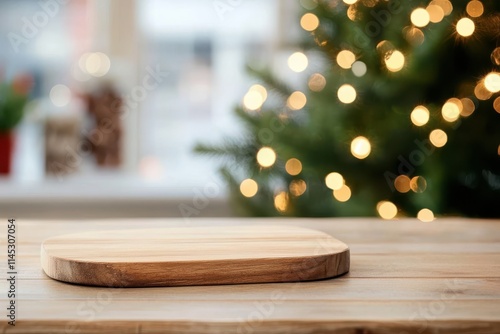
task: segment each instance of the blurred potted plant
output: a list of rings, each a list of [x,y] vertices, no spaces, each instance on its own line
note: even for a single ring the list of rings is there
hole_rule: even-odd
[[[12,129],[22,120],[25,105],[28,101],[28,97],[32,84],[32,77],[28,75],[19,75],[10,82],[5,81],[0,83],[0,174],[10,174],[10,168],[14,142]]]

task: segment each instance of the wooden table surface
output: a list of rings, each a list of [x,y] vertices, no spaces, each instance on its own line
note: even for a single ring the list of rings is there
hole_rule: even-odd
[[[3,256],[1,263],[1,333],[337,333],[362,334],[385,333],[500,333],[500,221],[456,219],[439,219],[431,223],[423,223],[415,220],[383,221],[374,219],[179,219],[80,221],[17,221],[17,321],[15,327],[9,326],[5,317],[7,304],[6,263],[6,223],[1,232]],[[83,231],[134,228],[155,228],[171,226],[216,226],[233,224],[248,225],[285,224],[312,228],[326,232],[348,244],[351,249],[351,271],[340,278],[312,282],[128,289],[84,287],[58,282],[47,277],[41,269],[39,256],[41,240],[56,235]]]

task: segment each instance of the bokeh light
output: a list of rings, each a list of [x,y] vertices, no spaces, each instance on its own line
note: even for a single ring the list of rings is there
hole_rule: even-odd
[[[349,104],[355,101],[357,95],[356,91],[354,87],[348,84],[343,84],[338,90],[337,94],[338,98],[342,103]]]
[[[417,193],[421,193],[425,191],[427,187],[427,183],[425,179],[421,176],[414,176],[410,181],[410,188],[413,192]]]
[[[276,154],[274,150],[272,148],[268,147],[262,147],[257,153],[256,157],[258,162],[260,166],[265,167],[271,167],[276,161]]]
[[[258,185],[256,181],[252,179],[246,179],[241,182],[240,187],[240,191],[242,195],[248,198],[254,197],[257,194],[258,190]]]
[[[302,169],[302,164],[299,159],[294,158],[288,159],[285,165],[285,169],[287,173],[293,176],[295,176],[301,173]]]
[[[287,208],[288,210],[289,201],[289,197],[287,193],[283,191],[277,194],[274,199],[274,204],[277,211],[282,212],[286,212]]]
[[[450,98],[443,106],[441,111],[443,119],[448,122],[452,122],[456,121],[459,117],[463,109],[463,107],[462,103],[459,99],[455,98]]]
[[[415,107],[411,113],[410,116],[412,123],[417,126],[422,126],[428,123],[430,116],[429,110],[424,106],[420,105],[416,107]]]
[[[481,81],[475,86],[474,91],[474,95],[480,100],[485,100],[489,99],[492,95],[492,92],[488,90],[485,86],[483,81]]]
[[[348,50],[342,50],[337,54],[336,61],[339,66],[344,69],[349,69],[356,60],[354,53]]]
[[[500,113],[500,96],[498,97],[494,100],[493,105],[494,108],[497,113]]]
[[[471,1],[467,4],[466,9],[467,14],[472,17],[477,17],[481,16],[484,12],[484,8],[483,4],[480,1],[474,0],[472,1]]]
[[[296,91],[291,94],[287,100],[287,105],[290,109],[294,110],[298,110],[303,108],[306,104],[307,100],[305,94],[299,91]]]
[[[417,217],[420,221],[425,222],[432,222],[435,218],[433,213],[430,209],[424,208],[418,212]]]
[[[467,18],[462,18],[457,22],[456,26],[456,30],[458,34],[464,37],[468,37],[472,35],[475,29],[475,25],[473,21],[471,19]]]
[[[357,61],[352,64],[351,69],[354,75],[358,77],[361,77],[365,75],[367,71],[367,67],[365,63],[361,61]]]
[[[470,116],[475,110],[475,105],[473,101],[469,98],[464,98],[460,99],[461,102],[463,107],[461,112],[461,116],[466,117]]]
[[[445,15],[444,12],[443,8],[437,5],[430,4],[426,9],[429,14],[429,18],[430,22],[434,23],[438,23],[442,21]]]
[[[315,73],[310,76],[308,83],[308,86],[310,90],[317,92],[319,92],[323,90],[326,84],[326,80],[324,76],[318,73]]]
[[[58,107],[62,107],[66,106],[70,103],[71,99],[71,92],[69,88],[65,85],[61,84],[56,84],[58,85],[53,86],[50,91],[49,96],[50,99],[53,104]]]
[[[494,49],[491,54],[491,60],[495,65],[500,66],[500,47],[498,47]]]
[[[410,17],[412,24],[416,26],[417,27],[424,27],[428,24],[430,20],[430,16],[427,10],[423,8],[418,8],[414,10],[413,10]]]
[[[345,182],[343,177],[340,173],[334,172],[328,174],[325,178],[325,183],[327,187],[333,190],[338,190],[342,188],[344,186]]]
[[[429,139],[434,146],[439,148],[444,146],[447,142],[448,138],[447,139],[447,135],[443,130],[439,129],[436,129],[432,131],[429,136]]]
[[[262,107],[264,100],[262,94],[255,90],[250,90],[244,95],[243,100],[243,104],[245,108],[249,110],[254,111]]]
[[[351,196],[351,190],[348,186],[344,184],[341,188],[333,191],[333,194],[334,198],[340,202],[345,202],[349,200]]]
[[[301,179],[297,180],[294,180],[290,183],[289,188],[290,193],[295,196],[297,197],[302,195],[303,194],[304,194],[307,189],[307,185],[305,181]]]
[[[496,72],[492,72],[488,74],[487,74],[484,79],[484,85],[487,90],[492,93],[496,93],[500,91],[500,73]]]
[[[304,53],[300,52],[294,52],[288,59],[288,65],[291,70],[295,72],[302,72],[307,68],[308,64],[308,59],[306,55]]]
[[[382,201],[377,204],[377,211],[381,218],[389,220],[395,218],[398,212],[398,210],[395,204],[389,201]]]
[[[355,157],[359,159],[365,159],[370,154],[371,150],[371,145],[368,139],[367,138],[362,136],[357,136],[351,143],[351,154]]]
[[[397,191],[401,193],[406,193],[411,190],[410,183],[410,178],[406,175],[399,175],[394,181],[394,186]]]
[[[401,70],[404,66],[405,62],[405,58],[403,54],[399,51],[398,50],[394,50],[386,53],[384,59],[387,69],[392,72],[396,72]]]
[[[319,25],[319,21],[318,17],[314,14],[310,13],[306,13],[301,17],[300,24],[303,29],[307,31],[313,31],[317,29]]]

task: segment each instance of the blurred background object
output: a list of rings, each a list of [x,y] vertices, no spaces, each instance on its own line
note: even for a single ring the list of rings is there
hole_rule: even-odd
[[[15,110],[21,121],[9,131],[0,130],[0,163],[10,167],[10,173],[0,176],[0,210],[16,217],[61,218],[175,216],[276,215],[318,216],[371,215],[393,218],[408,215],[432,221],[434,214],[500,216],[496,204],[500,185],[498,122],[500,103],[497,87],[499,56],[498,3],[491,1],[432,1],[415,3],[364,0],[298,1],[272,0],[232,1],[108,0],[0,0],[0,55],[1,81],[12,90],[21,73],[29,73],[32,89]],[[198,142],[204,146],[203,151],[226,156],[224,171],[219,174],[220,160],[204,158],[192,150]],[[423,150],[416,142],[426,141]],[[0,106],[6,101],[2,90]],[[235,114],[234,105],[242,105]]]
[[[251,86],[236,113],[245,126],[244,135],[234,136],[220,145],[199,144],[198,152],[221,157],[224,162],[222,172],[231,190],[232,203],[242,214],[258,216],[379,216],[385,219],[412,216],[426,222],[432,221],[437,214],[482,217],[500,217],[500,47],[500,1],[434,1],[320,0],[301,2],[304,8],[296,23],[305,31],[303,43],[292,51],[286,61],[291,72],[295,72],[301,83],[295,84],[280,74],[272,63],[265,69],[250,69],[263,86]]]

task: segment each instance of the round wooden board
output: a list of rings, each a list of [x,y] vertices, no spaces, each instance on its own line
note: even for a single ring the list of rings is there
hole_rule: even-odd
[[[56,280],[85,285],[117,287],[173,286],[250,283],[304,281],[328,278],[340,275],[349,271],[349,249],[347,245],[322,232],[305,228],[285,226],[233,226],[231,227],[188,227],[130,230],[98,231],[58,236],[44,241],[41,247],[41,265],[46,274]]]

